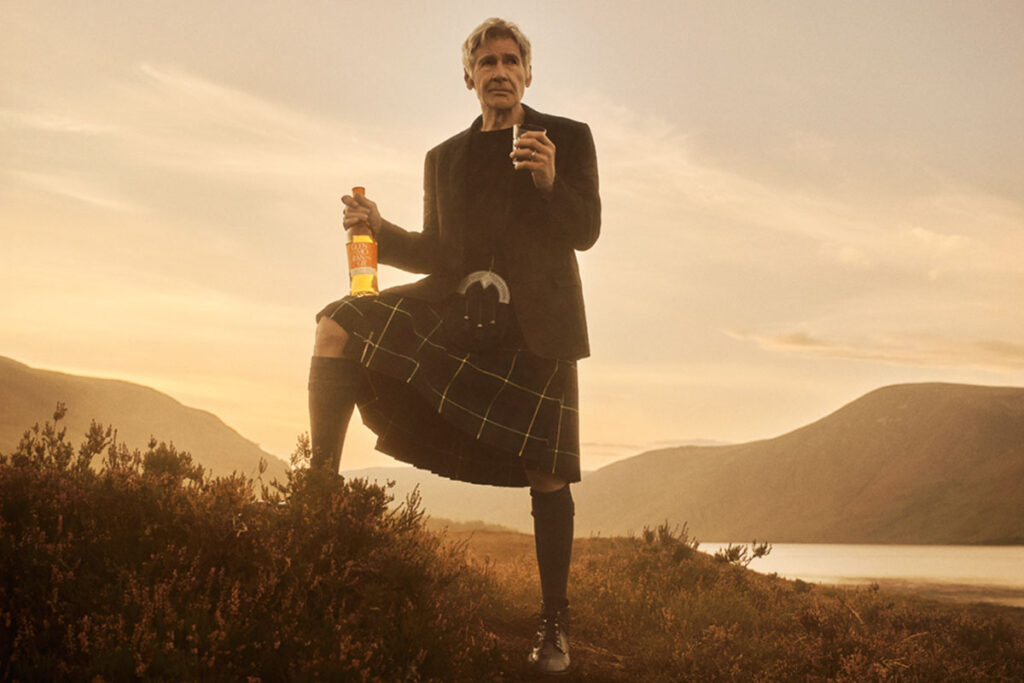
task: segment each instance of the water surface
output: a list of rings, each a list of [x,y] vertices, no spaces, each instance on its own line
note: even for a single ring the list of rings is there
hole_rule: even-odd
[[[776,573],[782,577],[826,584],[863,584],[878,583],[882,586],[912,590],[936,597],[965,601],[991,602],[1024,608],[1024,546],[945,546],[909,545],[777,544],[767,557],[755,559],[749,565],[751,569],[765,574]],[[728,544],[701,542],[699,550],[712,554]]]

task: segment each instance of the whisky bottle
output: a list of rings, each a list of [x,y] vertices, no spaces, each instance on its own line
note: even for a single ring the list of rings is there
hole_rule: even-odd
[[[360,224],[347,230],[347,256],[348,260],[351,296],[371,296],[379,294],[377,270],[378,262],[378,252],[377,243],[369,226],[365,224]],[[352,193],[356,198],[365,196],[365,187],[352,187]]]

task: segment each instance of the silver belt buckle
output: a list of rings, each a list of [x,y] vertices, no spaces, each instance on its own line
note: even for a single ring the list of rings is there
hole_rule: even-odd
[[[484,290],[490,287],[495,288],[498,292],[500,303],[507,304],[510,302],[510,290],[508,285],[504,279],[495,272],[488,270],[481,270],[470,273],[460,282],[457,292],[464,295],[469,287],[473,284],[479,282]]]

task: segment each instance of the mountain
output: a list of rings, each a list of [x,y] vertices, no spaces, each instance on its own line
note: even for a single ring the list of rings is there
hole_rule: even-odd
[[[774,439],[734,445],[673,447],[640,454],[589,473],[574,487],[576,535],[622,535],[666,522],[689,525],[691,535],[705,541],[748,542],[756,538],[776,542],[944,544],[1024,543],[1024,389],[934,383],[890,386],[871,392],[819,421]],[[410,468],[379,468],[344,473],[397,482],[394,492],[398,500],[418,485],[428,514],[458,521],[478,520],[531,532],[530,500],[525,491],[467,485]]]
[[[948,544],[975,543],[1024,543],[1024,389],[931,383],[888,386],[872,392],[816,422],[774,439],[730,446],[670,448],[646,453],[601,468],[576,488],[578,533],[619,534],[664,522],[688,523],[692,536],[708,541],[749,541],[755,538],[775,542]]]
[[[577,535],[622,535],[663,523],[688,524],[691,536],[708,542],[766,540],[773,542],[950,544],[1024,543],[1024,389],[930,383],[888,386],[869,393],[816,422],[776,438],[742,444],[673,447],[643,453],[588,473],[574,488]],[[115,427],[129,447],[144,449],[151,436],[176,444],[217,475],[236,471],[254,476],[260,457],[269,462],[265,480],[284,477],[285,463],[246,440],[211,413],[187,407],[150,388],[121,381],[89,378],[35,369],[0,356],[0,452],[11,453],[27,426],[50,419],[58,400],[69,406],[65,423],[73,443],[80,441],[92,419]],[[397,482],[393,493],[398,501],[418,486],[428,515],[459,521],[482,521],[531,532],[530,498],[526,490],[469,485],[410,468],[379,468],[344,472],[345,476]]]
[[[234,471],[255,477],[260,457],[269,463],[263,480],[284,479],[287,466],[281,459],[264,451],[232,429],[211,413],[189,407],[149,387],[117,380],[91,378],[33,368],[5,357],[0,357],[0,452],[7,454],[14,450],[25,430],[35,424],[51,420],[56,403],[64,402],[69,410],[63,422],[70,440],[77,448],[92,420],[115,427],[119,439],[133,449],[145,450],[150,438],[173,443],[180,450],[189,451],[195,460],[216,475],[227,475]]]

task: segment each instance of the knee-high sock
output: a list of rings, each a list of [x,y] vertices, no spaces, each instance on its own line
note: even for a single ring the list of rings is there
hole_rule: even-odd
[[[545,608],[552,609],[564,608],[568,605],[567,588],[573,538],[574,520],[574,505],[569,486],[567,483],[563,488],[553,492],[541,492],[531,489],[532,511],[534,523],[536,551],[542,591]]]
[[[357,393],[362,377],[362,369],[356,361],[348,359],[314,356],[311,361],[308,389],[309,393],[310,436],[312,453],[311,468],[336,474],[340,465],[341,452],[348,424],[353,412]]]

